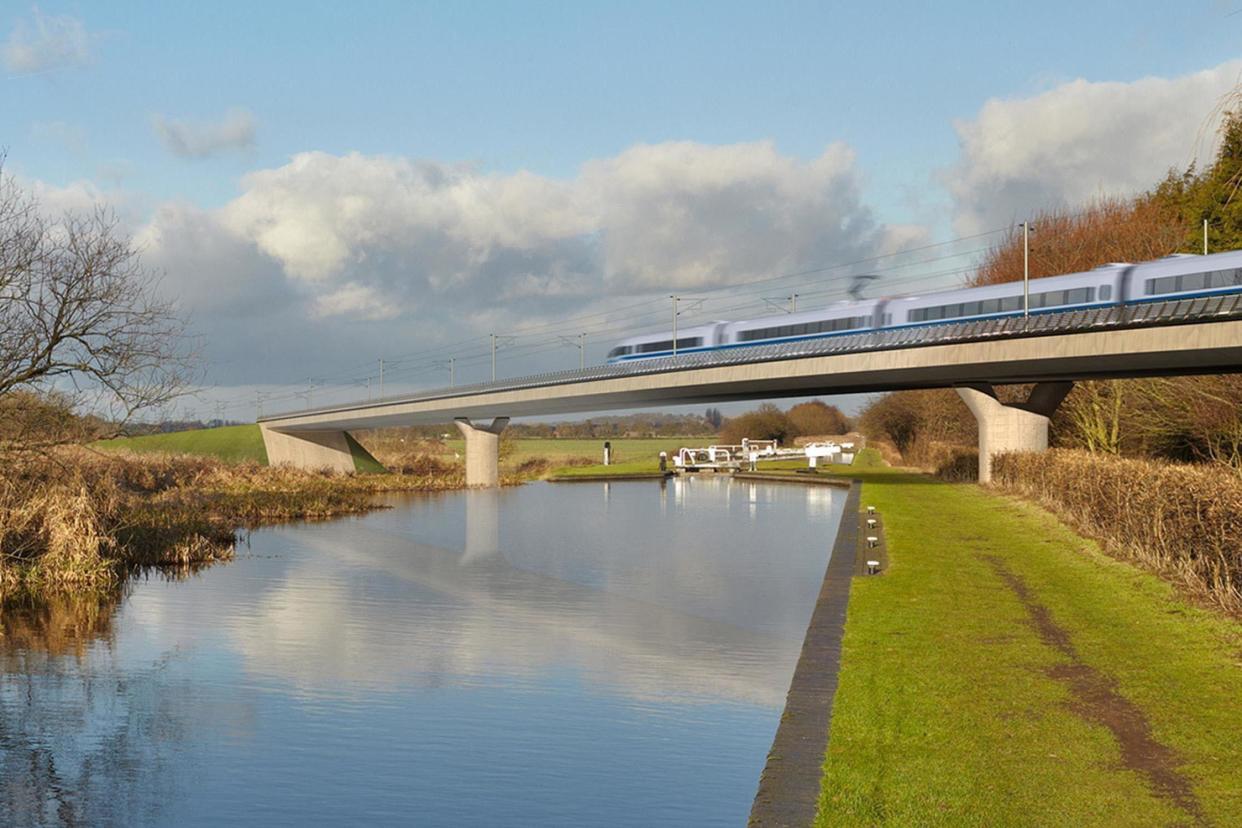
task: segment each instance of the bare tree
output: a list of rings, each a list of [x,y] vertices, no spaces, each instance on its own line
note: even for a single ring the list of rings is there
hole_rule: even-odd
[[[11,175],[5,174],[0,156],[0,405],[19,408],[34,395],[52,396],[114,424],[126,423],[138,412],[165,404],[183,393],[190,375],[190,360],[183,347],[184,328],[171,303],[159,296],[157,275],[142,266],[138,248],[111,211],[100,207],[87,214],[68,214],[51,219]],[[0,440],[12,449],[31,435],[7,433]],[[28,427],[38,427],[27,418],[16,418]]]

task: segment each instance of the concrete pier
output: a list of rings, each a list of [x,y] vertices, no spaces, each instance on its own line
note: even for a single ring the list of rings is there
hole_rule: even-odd
[[[1043,382],[1035,385],[1026,402],[1005,404],[998,399],[991,384],[985,383],[957,388],[958,393],[974,415],[978,424],[979,468],[979,483],[991,482],[992,456],[1007,451],[1045,451],[1048,446],[1048,429],[1050,418],[1073,386],[1073,382]]]
[[[345,431],[337,430],[282,432],[260,422],[260,428],[270,466],[289,465],[305,469],[330,469],[334,471],[351,473],[356,471],[355,451],[351,449],[351,439]]]
[[[496,487],[499,483],[499,438],[509,421],[508,417],[495,417],[489,427],[474,425],[468,417],[457,417],[454,422],[465,440],[466,470],[466,484],[470,487]]]

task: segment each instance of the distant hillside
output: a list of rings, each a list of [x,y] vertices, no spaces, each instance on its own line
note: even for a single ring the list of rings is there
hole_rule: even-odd
[[[250,460],[267,465],[267,456],[258,424],[246,424],[205,429],[153,434],[135,437],[125,437],[95,442],[92,447],[108,450],[122,449],[140,453],[169,453],[211,456],[230,462]]]

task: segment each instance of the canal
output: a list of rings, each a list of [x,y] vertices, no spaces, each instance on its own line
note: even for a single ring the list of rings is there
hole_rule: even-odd
[[[6,825],[90,824],[657,825],[743,825],[772,739],[844,504],[845,492],[830,488],[707,479],[532,485],[509,489],[390,499],[390,509],[355,518],[253,531],[234,561],[177,581],[153,576],[131,582],[122,595],[99,600],[54,600],[8,605],[0,615],[0,822]]]

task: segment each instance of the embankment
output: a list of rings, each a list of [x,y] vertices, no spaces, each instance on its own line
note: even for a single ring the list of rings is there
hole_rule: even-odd
[[[1003,454],[994,460],[993,487],[1028,498],[1048,508],[1077,531],[1100,542],[1106,552],[1134,562],[1175,582],[1178,586],[1235,614],[1242,614],[1242,476],[1221,466],[1191,465],[1132,459],[1065,449],[1038,453]]]
[[[1242,623],[1191,603],[1168,582],[1107,555],[1042,508],[973,485],[953,484],[897,470],[857,468],[852,474],[863,479],[862,504],[876,506],[885,519],[889,564],[883,577],[856,579],[850,600],[817,825],[986,825],[1041,824],[1108,825],[1239,824],[1242,816],[1242,705]]]

